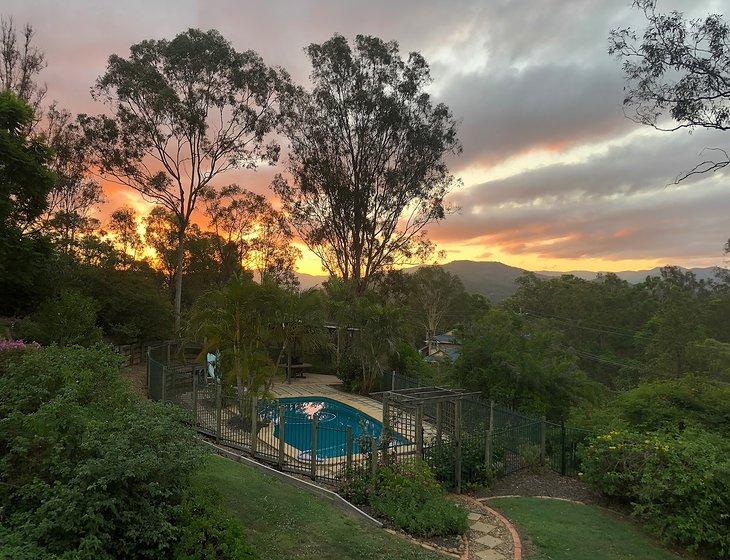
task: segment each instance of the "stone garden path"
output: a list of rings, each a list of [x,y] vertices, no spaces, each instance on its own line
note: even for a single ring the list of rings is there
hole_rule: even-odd
[[[462,557],[462,560],[522,560],[520,540],[514,527],[500,514],[485,504],[483,500],[477,500],[463,495],[459,500],[469,512],[468,516],[470,529],[467,535],[468,545],[467,549]]]

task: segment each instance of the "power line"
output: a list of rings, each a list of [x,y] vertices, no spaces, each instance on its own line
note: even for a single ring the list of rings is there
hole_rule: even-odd
[[[577,320],[563,317],[548,315],[542,315],[526,312],[522,314],[538,318],[559,320],[567,323],[571,323],[574,327],[595,332],[635,338],[641,338],[647,340],[651,340],[650,336],[641,333],[637,331],[619,330],[615,327],[609,327],[599,328],[595,326],[591,326],[577,323]]]

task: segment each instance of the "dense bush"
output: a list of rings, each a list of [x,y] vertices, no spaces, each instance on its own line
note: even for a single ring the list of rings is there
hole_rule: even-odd
[[[191,429],[184,426],[178,408],[140,401],[119,374],[119,359],[104,348],[50,347],[27,353],[18,363],[12,363],[0,381],[0,547],[3,558],[63,558],[86,559],[139,558],[241,558],[241,533],[233,533],[214,505],[189,490],[190,475],[201,466],[204,456]],[[195,553],[192,543],[205,541],[205,549]]]
[[[10,364],[19,361],[28,352],[40,348],[40,345],[36,342],[26,343],[21,340],[0,339],[0,376],[4,375],[10,366]]]
[[[417,536],[427,537],[442,536],[465,533],[468,527],[466,510],[446,499],[444,490],[438,483],[427,465],[413,462],[381,467],[374,475],[366,470],[356,470],[350,473],[347,481],[342,488],[343,495],[357,504],[367,504],[379,515],[387,519],[397,528]]]
[[[76,291],[64,291],[59,297],[44,301],[34,315],[29,319],[24,320],[21,326],[22,337],[26,340],[31,340],[46,344],[56,343],[62,345],[75,345],[92,346],[102,341],[102,331],[97,325],[97,312],[99,308],[98,302]]]
[[[730,552],[730,533],[727,529],[730,522],[730,440],[693,426],[680,433],[654,432],[645,434],[615,430],[596,438],[584,450],[583,464],[584,478],[609,497],[631,505],[635,515],[643,520],[650,529],[667,541],[683,545],[692,550],[708,553],[716,558],[726,558]]]
[[[462,439],[461,452],[462,456],[461,463],[462,487],[467,488],[481,486],[490,486],[493,481],[493,472],[487,466],[485,460],[485,440],[482,436],[483,432],[477,432],[464,435]],[[436,479],[446,486],[451,487],[455,484],[455,461],[456,453],[455,444],[451,442],[444,442],[438,445],[431,445],[427,452],[427,460]]]
[[[618,394],[615,398],[602,407],[591,407],[574,413],[574,421],[582,425],[591,427],[597,430],[618,429],[628,429],[642,432],[662,429],[677,430],[688,424],[699,424],[709,431],[721,434],[726,437],[730,436],[730,387],[696,375],[689,375],[681,378],[646,382],[639,385],[635,388]]]

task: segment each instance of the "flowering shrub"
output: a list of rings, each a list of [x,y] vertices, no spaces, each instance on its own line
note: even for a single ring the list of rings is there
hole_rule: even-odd
[[[644,520],[649,528],[667,541],[676,543],[717,558],[726,558],[730,551],[730,534],[727,529],[730,518],[730,440],[693,426],[681,433],[654,432],[642,433],[615,430],[594,439],[583,451],[582,477],[607,496],[631,505],[635,515]]]
[[[23,355],[26,351],[40,348],[40,346],[37,342],[27,343],[21,340],[0,339],[0,376],[5,375],[9,364]]]

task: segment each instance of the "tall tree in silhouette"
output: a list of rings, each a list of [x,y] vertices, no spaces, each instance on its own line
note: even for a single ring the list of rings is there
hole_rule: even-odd
[[[279,174],[273,184],[304,243],[319,257],[329,274],[354,282],[361,292],[375,275],[395,265],[422,256],[431,248],[423,229],[431,222],[443,219],[447,211],[443,199],[455,183],[444,160],[445,155],[460,151],[455,122],[445,104],[434,105],[425,90],[431,80],[427,63],[419,53],[410,53],[406,61],[400,56],[397,43],[366,36],[357,36],[352,47],[343,36],[336,35],[322,44],[312,44],[306,49],[312,63],[312,91],[297,90],[285,98],[283,131],[290,143],[288,166],[290,180]]]
[[[281,87],[289,81],[283,70],[267,67],[254,51],[237,52],[218,32],[191,29],[170,40],[147,40],[131,46],[129,58],[110,55],[106,72],[99,78],[93,91],[95,97],[109,106],[113,116],[79,117],[89,139],[99,171],[108,179],[136,190],[147,200],[164,207],[176,217],[175,328],[179,329],[182,291],[182,272],[187,228],[199,197],[221,173],[234,168],[255,168],[260,162],[271,163],[278,159],[279,147],[265,139],[278,120],[277,101]]]

